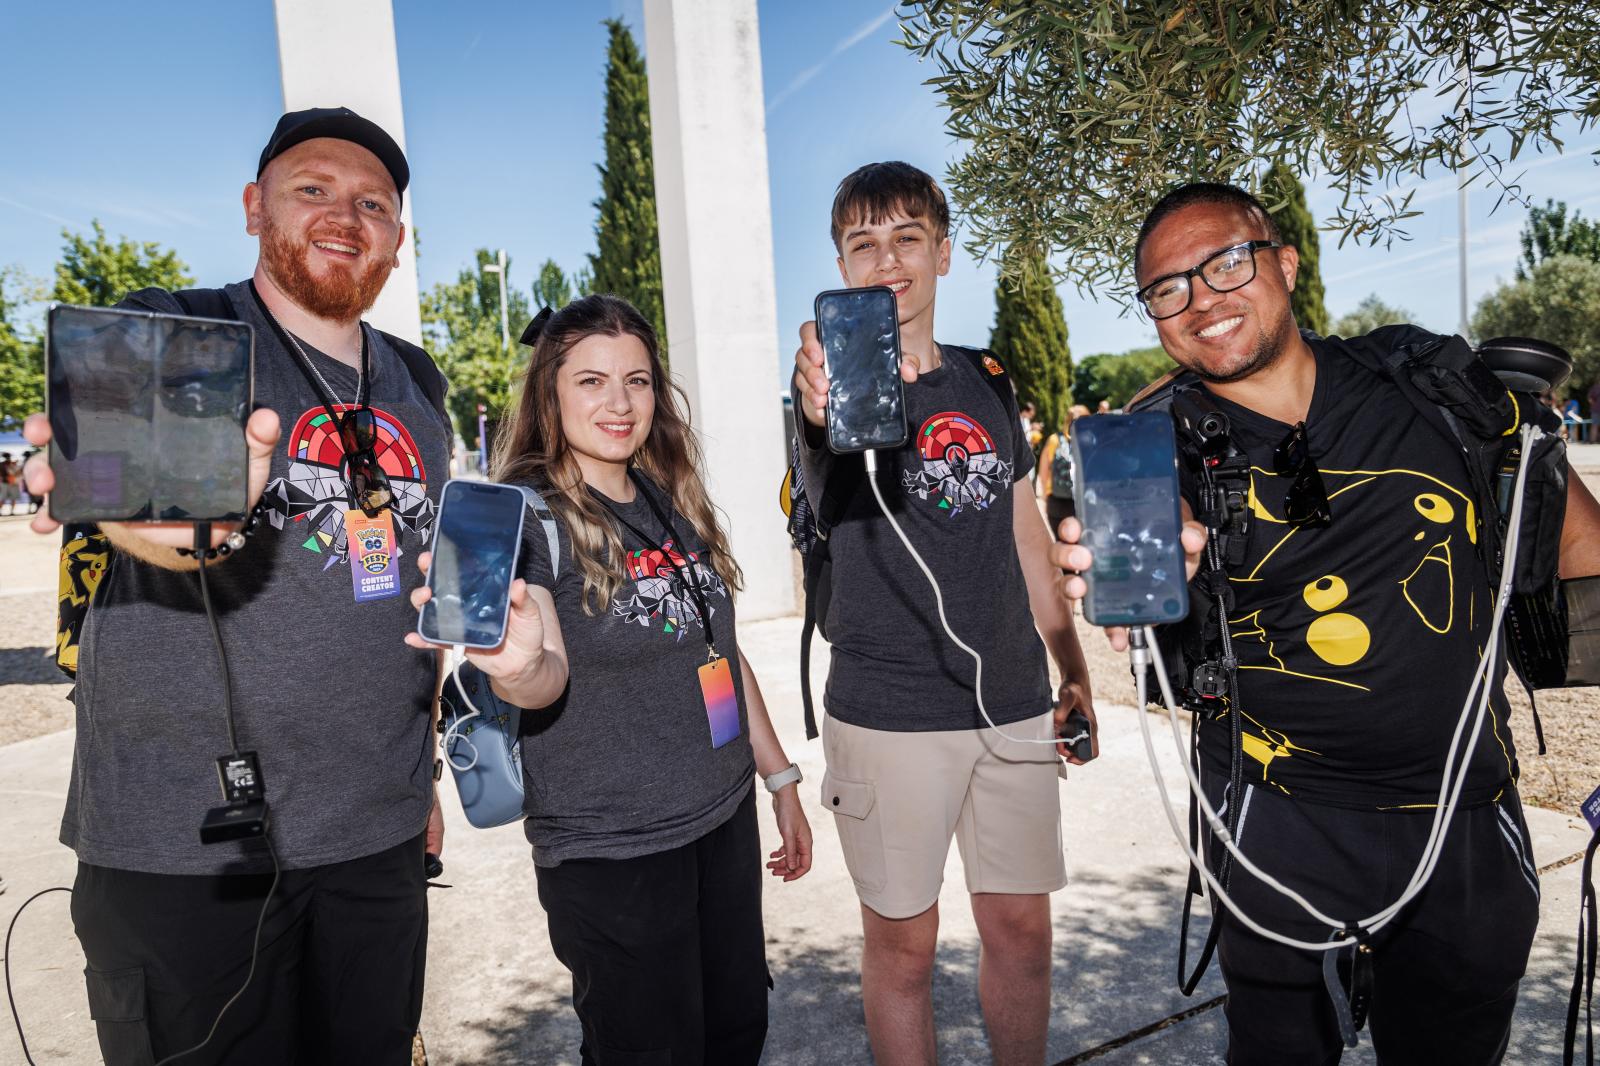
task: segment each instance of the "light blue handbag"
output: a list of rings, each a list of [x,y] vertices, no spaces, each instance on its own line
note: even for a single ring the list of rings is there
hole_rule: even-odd
[[[441,694],[441,749],[454,777],[465,816],[474,827],[488,828],[507,824],[522,817],[524,794],[519,734],[522,709],[503,702],[493,691],[487,676],[463,659],[457,663]],[[524,486],[517,486],[545,532],[553,574],[559,573],[559,543],[555,516],[537,491]]]

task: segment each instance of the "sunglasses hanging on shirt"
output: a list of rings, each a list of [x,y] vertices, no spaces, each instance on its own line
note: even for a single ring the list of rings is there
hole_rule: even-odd
[[[1298,422],[1276,447],[1274,454],[1274,469],[1277,474],[1292,479],[1284,498],[1285,520],[1291,525],[1299,527],[1326,528],[1331,522],[1331,511],[1324,483],[1320,473],[1311,458],[1306,433],[1306,422]]]

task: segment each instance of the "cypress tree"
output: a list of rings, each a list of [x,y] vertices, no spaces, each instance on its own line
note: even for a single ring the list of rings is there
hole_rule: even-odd
[[[996,320],[988,345],[1015,380],[1020,403],[1034,402],[1047,433],[1057,428],[1071,400],[1072,366],[1063,308],[1044,257],[1031,254],[1025,258],[1015,279],[1000,278],[996,293]]]
[[[1291,296],[1291,306],[1298,325],[1325,336],[1329,328],[1329,318],[1324,301],[1325,292],[1320,273],[1320,245],[1314,218],[1309,211],[1304,187],[1289,168],[1280,163],[1274,165],[1267,173],[1263,188],[1269,210],[1281,204],[1272,214],[1283,236],[1284,243],[1294,246],[1299,251],[1299,270],[1295,288]]]
[[[605,123],[604,131],[605,163],[599,167],[602,195],[594,204],[599,213],[596,227],[597,253],[590,255],[591,273],[589,292],[611,292],[630,300],[655,327],[665,358],[666,334],[653,170],[647,75],[644,60],[629,29],[619,19],[606,20],[610,35],[607,57]]]

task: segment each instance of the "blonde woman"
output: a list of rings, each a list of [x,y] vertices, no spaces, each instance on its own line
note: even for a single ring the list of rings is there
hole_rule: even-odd
[[[742,577],[704,487],[699,450],[678,393],[663,370],[653,329],[632,305],[613,295],[577,299],[550,317],[538,337],[514,410],[502,431],[491,470],[496,480],[535,486],[559,518],[560,564],[554,574],[544,536],[524,539],[522,576],[542,623],[543,654],[517,666],[518,679],[495,688],[535,697],[523,721],[526,832],[554,952],[573,974],[573,1003],[583,1029],[583,1063],[758,1063],[766,1034],[769,983],[761,911],[761,862],[755,807],[757,772],[771,791],[782,844],[765,865],[786,882],[804,876],[811,864],[811,834],[798,797],[798,774],[775,736],[753,672],[736,644],[733,595]]]
[[[1089,416],[1088,407],[1074,404],[1064,414],[1059,431],[1046,439],[1039,453],[1036,482],[1039,496],[1044,500],[1046,517],[1053,535],[1058,535],[1060,523],[1075,514],[1070,447],[1070,427],[1075,418]]]

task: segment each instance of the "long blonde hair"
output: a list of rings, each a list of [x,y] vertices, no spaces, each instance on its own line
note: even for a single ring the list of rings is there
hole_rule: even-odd
[[[664,370],[654,329],[631,303],[613,294],[595,294],[573,301],[551,316],[535,343],[514,408],[495,445],[490,474],[497,481],[533,481],[549,488],[548,501],[567,528],[572,546],[573,562],[583,579],[582,610],[591,615],[606,608],[622,580],[623,545],[613,517],[587,489],[577,460],[563,433],[557,377],[573,346],[594,335],[637,337],[649,354],[655,407],[651,427],[643,445],[634,454],[630,463],[669,495],[675,512],[687,519],[708,551],[712,568],[733,589],[742,588],[742,574],[731,554],[726,537],[704,487],[702,451],[689,423],[687,398]]]

